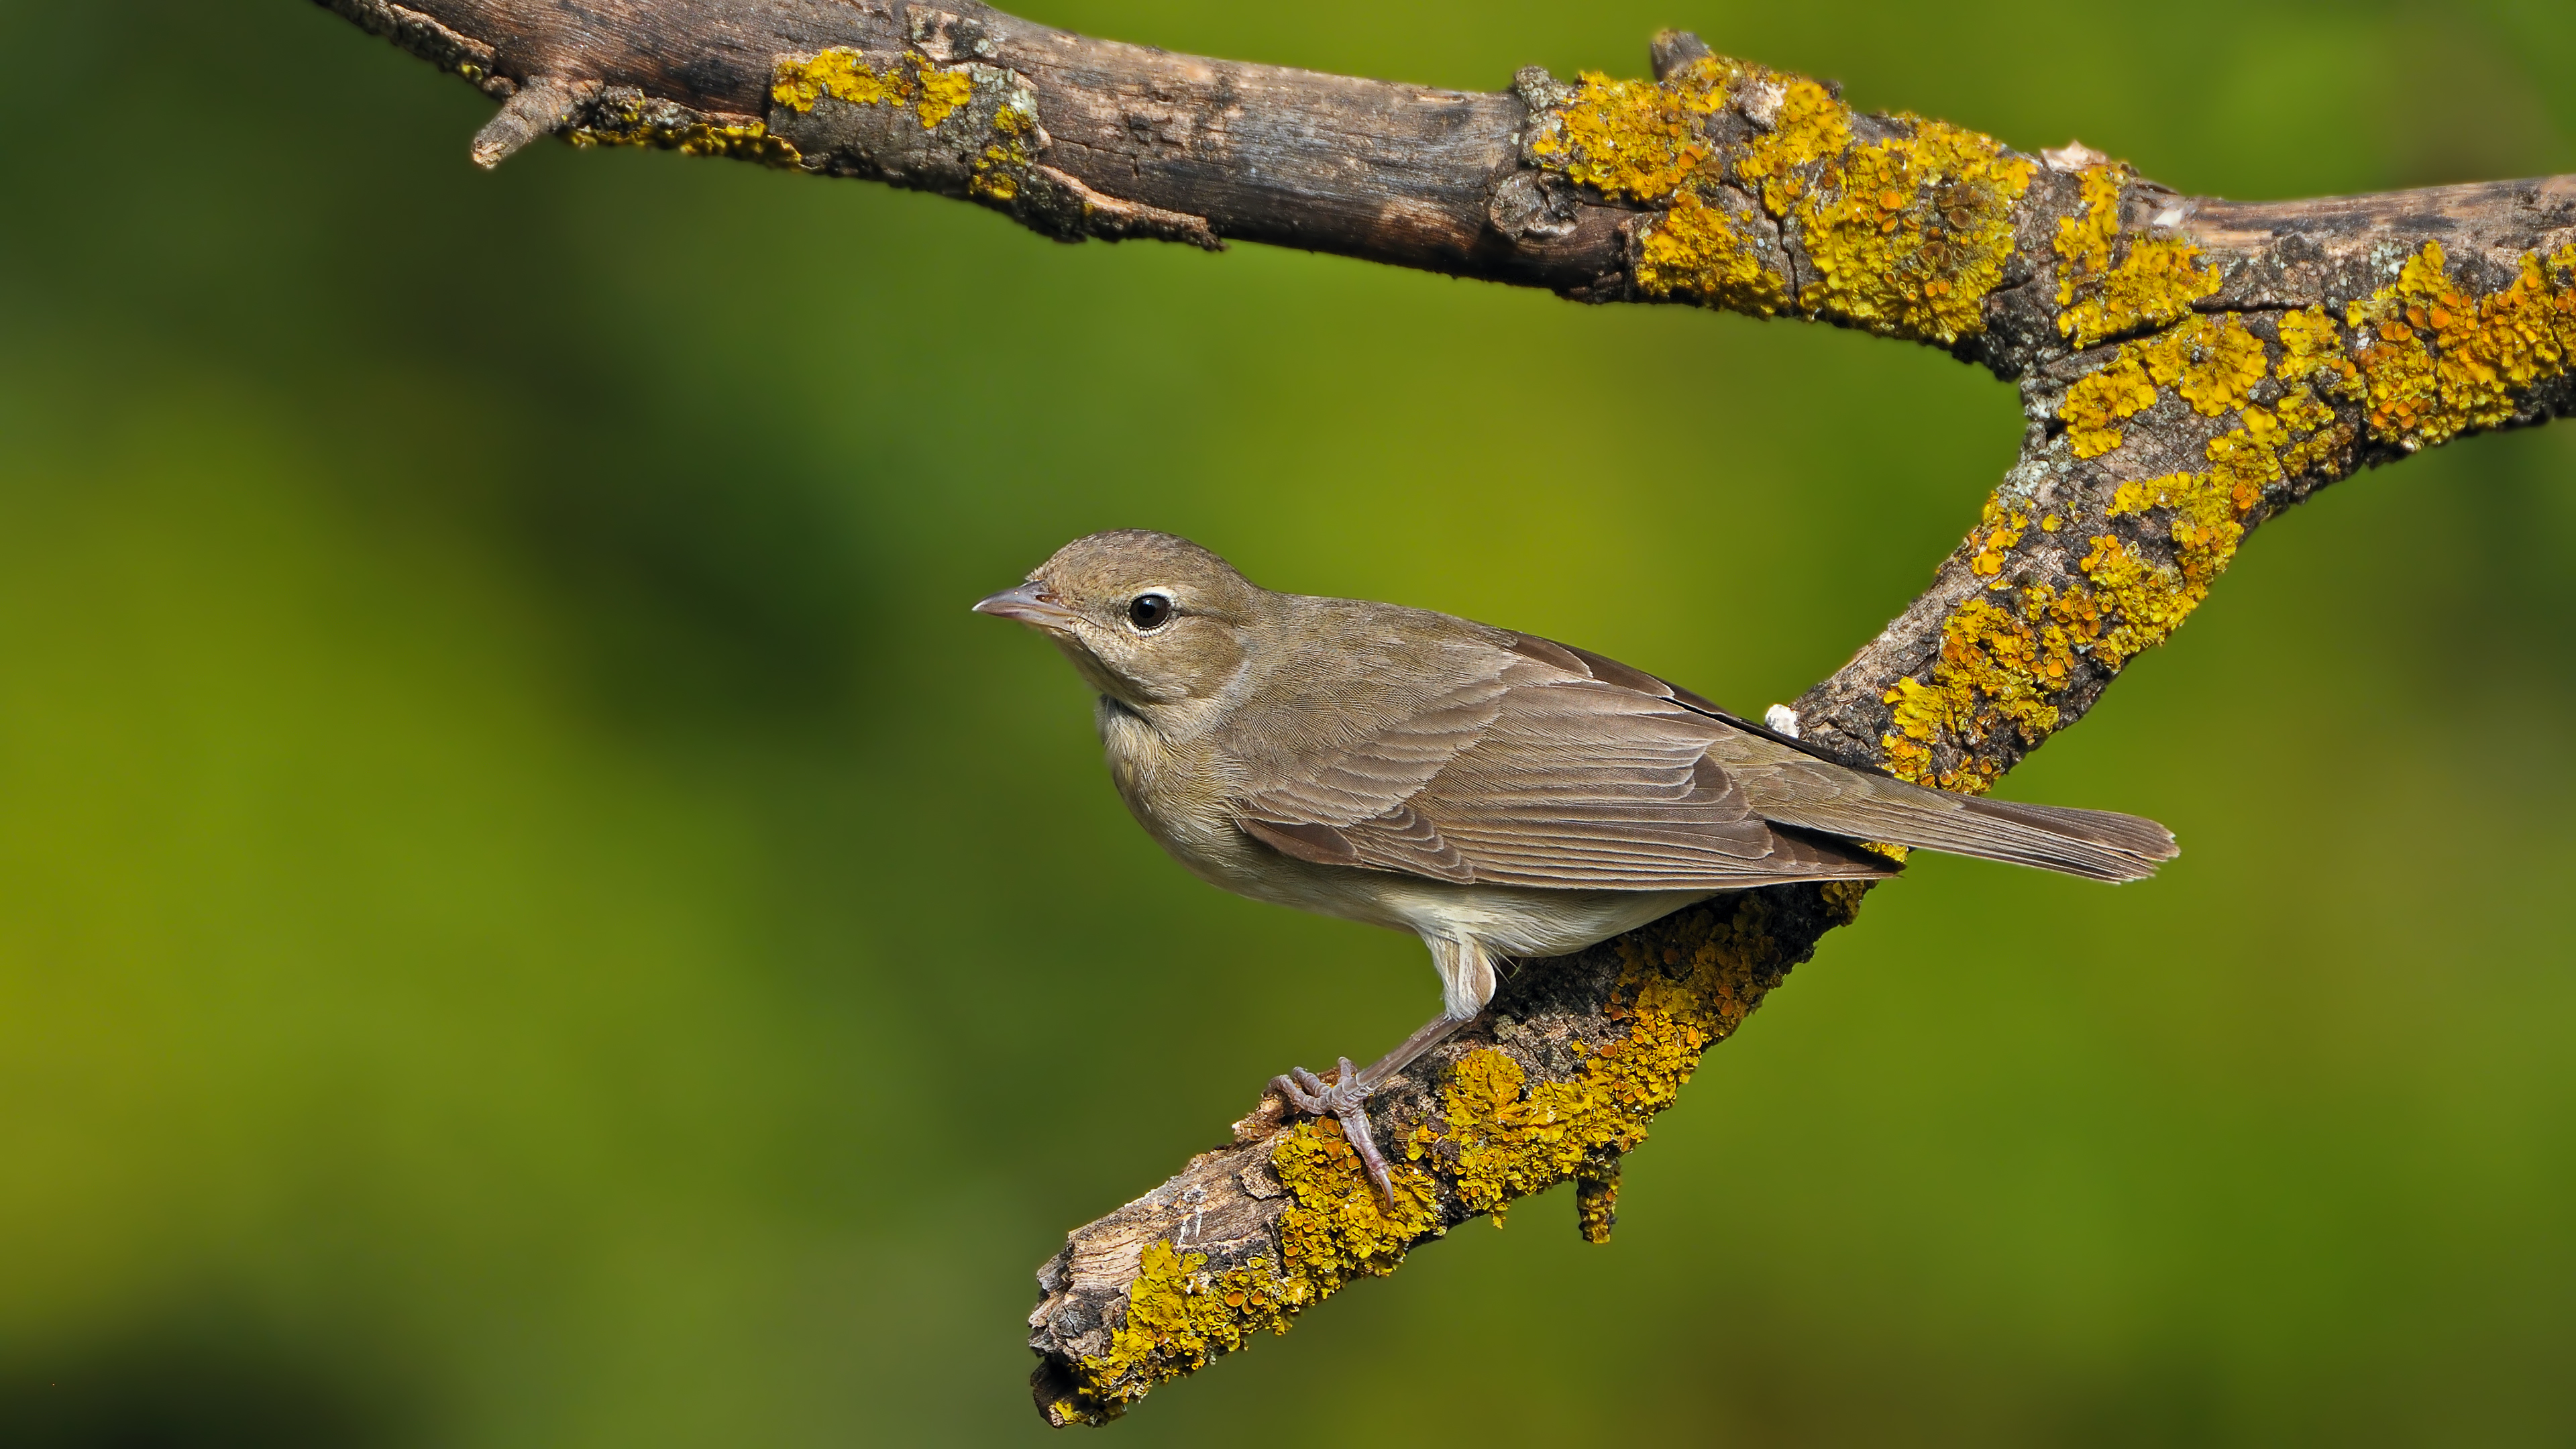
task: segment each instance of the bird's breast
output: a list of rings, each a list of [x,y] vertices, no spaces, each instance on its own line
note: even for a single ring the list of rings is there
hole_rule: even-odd
[[[1132,710],[1104,697],[1099,706],[1099,725],[1110,774],[1122,798],[1145,830],[1185,863],[1197,869],[1197,858],[1223,849],[1229,838],[1240,834],[1205,747],[1196,743],[1177,745]]]

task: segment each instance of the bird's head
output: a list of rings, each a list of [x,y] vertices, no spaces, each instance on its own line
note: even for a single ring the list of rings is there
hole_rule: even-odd
[[[1107,697],[1145,713],[1218,697],[1243,674],[1251,631],[1258,625],[1268,593],[1246,580],[1221,558],[1184,538],[1143,530],[1116,530],[1089,535],[1064,546],[1018,586],[975,603],[974,611],[1014,619],[1045,631],[1090,684]]]

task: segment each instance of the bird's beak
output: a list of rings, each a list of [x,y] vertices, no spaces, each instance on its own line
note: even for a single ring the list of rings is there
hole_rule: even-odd
[[[1032,582],[990,595],[972,606],[974,612],[1015,620],[1053,632],[1066,632],[1078,617],[1075,612],[1064,607],[1055,595],[1039,583]]]

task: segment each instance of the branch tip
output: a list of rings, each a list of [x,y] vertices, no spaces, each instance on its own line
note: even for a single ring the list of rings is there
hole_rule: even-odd
[[[1659,82],[1668,81],[1678,72],[1690,65],[1714,54],[1713,50],[1693,32],[1680,30],[1663,30],[1655,36],[1650,46],[1650,63],[1653,75]]]
[[[1074,239],[1085,236],[1109,240],[1143,237],[1184,243],[1212,252],[1226,250],[1226,243],[1213,230],[1207,218],[1114,197],[1098,191],[1071,174],[1052,166],[1034,165],[1030,177],[1050,189],[1072,215],[1066,219]]]
[[[469,153],[476,166],[488,171],[538,137],[564,128],[585,98],[585,88],[554,77],[528,77],[510,94],[494,117],[476,133]]]

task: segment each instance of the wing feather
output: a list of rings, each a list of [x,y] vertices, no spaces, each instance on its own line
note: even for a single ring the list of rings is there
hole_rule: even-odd
[[[1497,673],[1498,688],[1469,691],[1471,700],[1387,722],[1342,750],[1239,798],[1236,815],[1249,833],[1298,858],[1411,873],[1450,882],[1623,889],[1730,888],[1801,879],[1884,876],[1894,868],[1875,854],[1776,832],[1709,753],[1710,723],[1684,708],[1552,663],[1515,661]]]
[[[1423,669],[1383,680],[1378,709],[1338,709],[1307,747],[1265,753],[1234,797],[1235,816],[1246,831],[1288,855],[1315,862],[1401,872],[1457,883],[1608,889],[1738,888],[1800,880],[1886,877],[1895,865],[1853,842],[1882,841],[2018,863],[2104,880],[2140,879],[2176,853],[2169,831],[2139,817],[1971,799],[1846,766],[1643,671],[1554,641],[1444,621],[1477,632],[1448,639]]]

